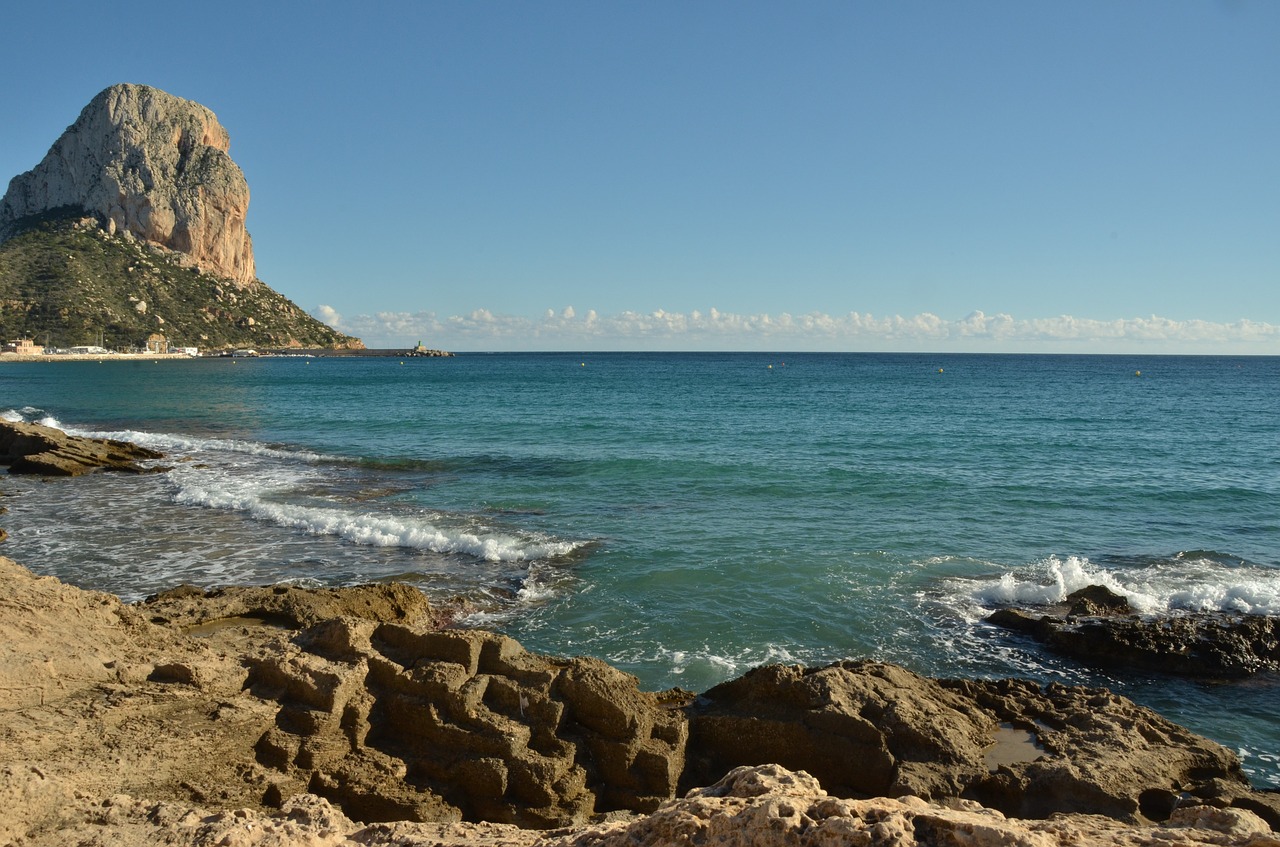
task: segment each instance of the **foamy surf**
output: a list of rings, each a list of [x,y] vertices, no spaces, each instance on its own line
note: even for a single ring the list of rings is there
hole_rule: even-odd
[[[1214,611],[1264,615],[1280,614],[1280,570],[1257,565],[1211,551],[1188,551],[1165,557],[1149,557],[1121,562],[1107,568],[1080,556],[1051,556],[1028,567],[1002,574],[994,580],[967,580],[970,597],[983,607],[1010,605],[1048,605],[1064,601],[1069,594],[1091,585],[1102,585],[1127,599],[1135,611],[1141,614],[1159,614]]]
[[[173,488],[173,501],[180,505],[235,512],[259,522],[300,531],[313,536],[332,536],[357,545],[427,551],[440,554],[465,556],[491,563],[518,563],[563,559],[586,547],[589,542],[561,540],[538,534],[506,530],[477,521],[474,517],[439,513],[389,514],[302,502],[315,499],[302,494],[304,490],[325,488],[327,464],[350,464],[350,459],[309,451],[284,448],[251,441],[136,430],[97,430],[67,426],[42,409],[27,407],[0,412],[6,421],[40,423],[77,436],[123,440],[165,452],[167,460],[180,459],[166,477]],[[546,600],[553,590],[535,581],[527,581],[516,597],[523,603]]]
[[[271,473],[247,473],[232,466],[177,467],[168,475],[175,488],[174,498],[179,504],[240,512],[253,519],[317,536],[334,536],[355,544],[376,547],[397,547],[446,554],[458,554],[489,562],[519,563],[567,557],[585,544],[508,531],[476,523],[475,519],[438,513],[389,514],[304,502],[300,490],[322,484],[323,470],[311,467],[270,462],[256,468]]]

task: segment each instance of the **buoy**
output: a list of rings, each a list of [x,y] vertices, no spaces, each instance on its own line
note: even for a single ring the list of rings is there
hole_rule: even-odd
[[[944,373],[944,369],[939,367],[938,372],[940,374]]]
[[[401,367],[402,365],[403,367],[404,363],[402,360],[400,363]]]
[[[581,363],[580,364],[581,367],[585,367],[585,362]]]
[[[766,367],[768,367],[768,369],[772,369],[774,365],[770,364]]]
[[[1140,370],[1136,370],[1138,371],[1135,371],[1135,376],[1139,376],[1139,378],[1142,374]]]

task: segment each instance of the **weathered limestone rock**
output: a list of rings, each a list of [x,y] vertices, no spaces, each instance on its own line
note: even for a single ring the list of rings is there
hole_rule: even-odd
[[[137,607],[154,623],[186,628],[244,619],[296,629],[309,627],[331,619],[356,618],[372,621],[422,624],[428,620],[435,626],[448,620],[448,612],[437,613],[419,589],[403,583],[357,585],[341,588],[304,588],[292,585],[236,586],[206,590],[186,585],[149,597]]]
[[[1067,597],[1071,607],[1042,614],[1011,608],[997,610],[986,619],[994,625],[1028,635],[1053,652],[1095,665],[1124,667],[1189,676],[1228,678],[1247,676],[1262,671],[1280,670],[1280,626],[1273,616],[1209,613],[1156,617],[1133,615],[1123,598],[1099,599],[1104,588],[1092,587]]]
[[[1076,847],[1160,847],[1206,845],[1225,847],[1275,847],[1280,843],[1258,817],[1245,810],[1194,806],[1181,809],[1163,826],[1131,826],[1096,816],[1064,815],[1048,821],[1016,820],[966,801],[937,806],[914,797],[855,800],[832,797],[810,775],[772,765],[737,769],[711,787],[695,790],[646,816],[546,834],[493,823],[356,823],[317,795],[300,795],[287,799],[278,811],[244,810],[214,812],[173,802],[157,802],[121,794],[102,800],[74,796],[65,786],[38,773],[0,769],[0,799],[27,825],[37,821],[45,825],[0,831],[0,838],[13,834],[24,847],[58,847],[70,843],[90,847],[138,847],[161,843],[175,847],[200,847],[211,844],[304,847],[359,844],[368,847],[642,847],[646,845],[719,845],[723,847],[936,847],[940,845],[974,847]]]
[[[244,175],[228,154],[229,136],[210,109],[147,86],[123,84],[109,87],[94,98],[35,168],[14,178],[0,203],[0,242],[9,236],[8,227],[19,219],[64,207],[79,207],[96,216],[110,234],[125,233],[189,256],[191,265],[242,287],[255,285],[256,277],[251,239],[244,226],[250,194]]]
[[[296,785],[338,802],[348,814],[363,820],[496,821],[540,829],[584,822],[590,815],[615,809],[650,810],[672,797],[683,766],[686,731],[683,715],[663,707],[656,695],[640,692],[634,678],[593,659],[558,660],[527,653],[514,640],[492,633],[458,630],[424,631],[394,624],[360,627],[344,618],[313,626],[297,640],[305,649],[255,661],[248,681],[254,693],[282,704],[277,722],[258,742],[258,761],[297,781]]]
[[[1252,790],[1234,753],[1106,689],[1051,684],[1044,687],[1027,680],[943,680],[938,684],[984,709],[1003,724],[1027,732],[1032,740],[1024,760],[1002,765],[974,777],[963,795],[1010,815],[1039,818],[1062,812],[1097,814],[1128,821],[1165,821],[1186,795],[1205,798],[1246,795]]]
[[[1232,753],[1104,690],[1016,681],[934,681],[881,662],[844,662],[825,668],[766,667],[711,690],[702,702],[681,709],[598,660],[538,657],[497,633],[436,628],[441,620],[409,586],[367,586],[339,589],[266,588],[208,592],[186,586],[134,605],[42,577],[0,557],[0,842],[38,847],[66,844],[408,844],[610,845],[719,843],[748,845],[925,844],[1199,844],[1280,845],[1280,799],[1249,788]],[[1021,754],[995,760],[996,738],[1022,733]],[[689,785],[720,767],[707,788],[673,800],[682,771]],[[540,828],[593,822],[592,828],[540,834],[482,820]],[[790,769],[767,763],[735,770],[734,759],[789,757]],[[806,762],[823,776],[799,772]]]
[[[813,774],[833,794],[846,797],[915,796],[930,800],[967,797],[1009,814],[1042,818],[1060,812],[1100,814],[1126,821],[1167,819],[1182,792],[1212,796],[1247,794],[1250,790],[1236,757],[1226,749],[1106,690],[1018,681],[983,682],[930,680],[893,665],[865,661],[839,663],[823,668],[776,666],[761,667],[706,692],[691,709],[685,787],[708,783],[735,766],[774,763]],[[987,755],[1009,729],[1025,733],[1019,756],[995,765]]]
[[[164,457],[162,453],[122,441],[73,436],[55,428],[31,423],[0,421],[0,464],[8,465],[10,473],[62,476],[80,475],[100,468],[137,473],[150,472],[164,469],[137,463]]]
[[[997,724],[995,717],[964,698],[902,668],[877,662],[844,662],[822,668],[774,665],[762,667],[707,691],[691,709],[689,764],[685,786],[706,785],[736,766],[772,763],[814,774],[828,791],[843,796],[959,796],[970,782],[987,772],[982,760]]]
[[[712,786],[690,791],[688,795],[639,820],[602,825],[556,840],[558,847],[634,847],[640,845],[713,844],[723,847],[835,847],[841,845],[893,845],[899,847],[950,845],[973,847],[1064,847],[1068,845],[1253,845],[1259,847],[1278,844],[1266,823],[1249,811],[1198,806],[1181,809],[1162,827],[1133,827],[1092,815],[1062,815],[1048,821],[1009,819],[999,812],[962,800],[937,805],[913,796],[899,798],[843,799],[829,795],[811,775],[772,765],[736,768]]]

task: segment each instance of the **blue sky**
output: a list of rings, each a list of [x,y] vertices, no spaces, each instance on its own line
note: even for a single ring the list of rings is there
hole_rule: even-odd
[[[0,92],[0,180],[31,168],[95,93],[116,82],[146,83],[210,107],[227,129],[253,194],[248,219],[261,278],[308,310],[379,347],[423,343],[458,350],[608,349],[1126,351],[1280,353],[1280,4],[1269,0],[1089,2],[452,2],[171,4],[9,4],[2,49],[11,80]]]

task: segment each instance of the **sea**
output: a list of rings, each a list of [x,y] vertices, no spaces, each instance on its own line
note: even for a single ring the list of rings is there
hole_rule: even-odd
[[[542,654],[597,656],[638,677],[644,688],[701,691],[763,663],[820,665],[845,658],[876,658],[940,677],[1018,677],[1111,688],[1237,751],[1257,787],[1280,787],[1280,676],[1217,683],[1087,667],[983,622],[1000,606],[1052,603],[1089,584],[1106,585],[1152,616],[1216,610],[1245,614],[1280,614],[1280,357],[742,353],[506,353],[429,359],[389,356],[22,363],[0,365],[0,416],[130,441],[164,451],[167,473],[51,479],[2,476],[4,553],[42,574],[135,600],[181,583],[337,585],[402,579],[460,610],[462,623],[501,630]]]

